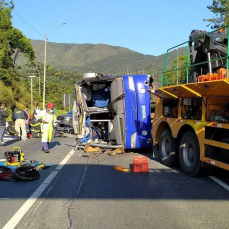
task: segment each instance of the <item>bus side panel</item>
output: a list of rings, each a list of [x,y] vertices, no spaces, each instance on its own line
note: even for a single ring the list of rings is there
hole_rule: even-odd
[[[137,139],[138,139],[136,148],[147,148],[151,147],[152,143],[151,142],[151,121],[150,98],[150,94],[148,91],[150,82],[149,81],[149,77],[146,75],[140,75],[142,76],[137,76],[135,77],[135,81],[137,97],[138,116],[137,129]]]
[[[136,148],[147,148],[151,147],[151,142],[149,142],[149,139],[151,139],[151,133],[150,104],[150,94],[146,91],[149,87],[149,78],[145,75],[136,75],[132,76],[125,76],[123,77],[125,97],[125,121],[126,125],[125,140],[125,149]],[[133,77],[135,91],[131,89],[134,87],[130,87],[128,77]],[[148,139],[148,143],[147,144],[147,139]],[[132,144],[131,142],[132,139]]]
[[[135,133],[137,132],[137,103],[136,92],[130,89],[129,87],[128,76],[124,76],[123,79],[124,86],[125,100],[125,131],[125,147],[126,149],[130,149],[131,147],[131,136]]]

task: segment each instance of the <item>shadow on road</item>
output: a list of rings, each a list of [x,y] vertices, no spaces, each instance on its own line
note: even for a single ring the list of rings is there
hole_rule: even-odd
[[[152,163],[149,167],[148,173],[139,173],[118,171],[114,169],[114,165],[104,164],[99,164],[99,163],[115,159],[113,157],[107,157],[104,155],[103,159],[84,156],[80,154],[80,156],[75,155],[76,160],[84,161],[84,163],[67,164],[64,167],[53,181],[55,185],[55,190],[47,197],[51,199],[61,198],[66,199],[72,199],[76,194],[76,198],[81,199],[141,199],[156,200],[154,199],[167,200],[175,199],[182,200],[184,199],[189,200],[229,200],[229,192],[215,183],[207,177],[200,177],[196,178],[188,177],[178,168],[176,170],[168,168],[154,168]],[[17,192],[10,191],[11,198],[27,198],[24,189],[34,191],[41,184],[50,173],[56,169],[57,165],[54,166],[46,170],[40,171],[41,179],[29,182],[14,182],[0,181],[0,183],[4,182],[4,185],[1,185],[1,193],[5,195],[10,190],[17,190]]]
[[[16,143],[20,141],[15,140],[17,139],[11,139],[13,140],[9,140],[3,143],[2,145],[3,147],[11,145]]]
[[[62,144],[58,141],[54,141],[49,144],[49,148],[51,149],[57,146],[60,146]]]

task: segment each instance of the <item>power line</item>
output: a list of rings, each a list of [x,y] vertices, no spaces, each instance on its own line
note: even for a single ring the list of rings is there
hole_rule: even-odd
[[[46,37],[44,36],[33,27],[25,20],[14,10],[13,10],[16,15],[17,13],[18,18],[19,17],[29,26],[41,36],[44,38]]]
[[[16,15],[17,13],[17,16],[21,18],[25,23],[35,31],[41,36],[46,39],[45,36],[44,36],[39,32],[25,20],[14,10],[13,10]],[[52,49],[55,53],[57,57],[60,61],[64,67],[64,70],[68,70],[64,62],[56,52],[56,51],[53,47],[50,41],[49,44]]]

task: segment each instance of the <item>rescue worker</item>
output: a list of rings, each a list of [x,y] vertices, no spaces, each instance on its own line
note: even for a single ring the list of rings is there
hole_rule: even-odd
[[[21,140],[21,130],[22,132],[23,140],[27,140],[28,138],[27,139],[26,125],[26,121],[28,117],[26,113],[22,110],[17,108],[16,106],[14,109],[14,111],[12,116],[12,120],[15,121],[15,128],[18,138],[18,140]]]
[[[0,146],[3,139],[5,131],[6,123],[6,119],[9,115],[6,109],[6,107],[5,103],[1,103],[0,108]]]
[[[24,112],[27,114],[26,125],[26,130],[30,129],[29,128],[29,115],[28,108],[25,108]]]
[[[42,149],[45,153],[49,153],[49,144],[51,140],[52,136],[53,129],[54,123],[56,120],[56,115],[53,113],[54,105],[53,103],[48,103],[45,110],[41,110],[37,116],[37,118],[41,120],[41,124],[42,142]]]

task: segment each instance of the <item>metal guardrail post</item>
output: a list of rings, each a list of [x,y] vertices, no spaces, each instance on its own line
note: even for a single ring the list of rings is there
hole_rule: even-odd
[[[227,53],[226,66],[227,69],[226,74],[226,78],[228,78],[228,66],[229,62],[228,64],[229,60],[228,61],[229,55],[228,57],[229,53],[229,26],[228,24],[227,31],[228,36],[227,49]]]
[[[189,79],[188,81],[189,76],[189,72],[190,58],[190,44],[191,43],[187,42],[188,43],[187,50],[187,61],[186,76],[186,82],[189,83]]]

